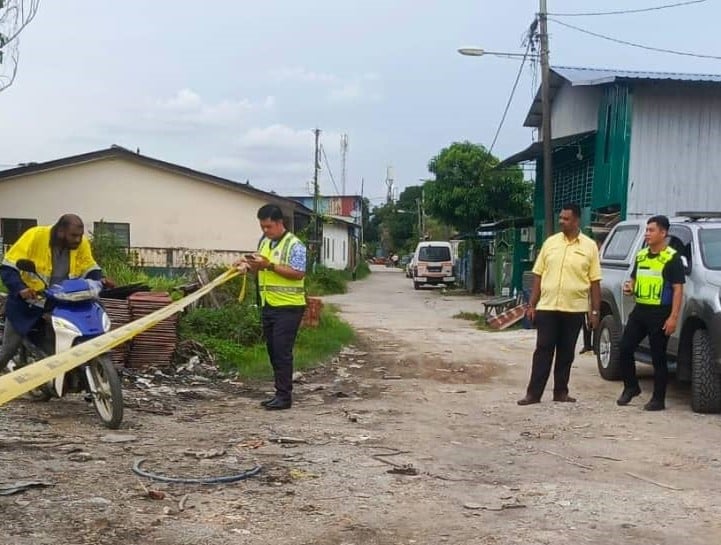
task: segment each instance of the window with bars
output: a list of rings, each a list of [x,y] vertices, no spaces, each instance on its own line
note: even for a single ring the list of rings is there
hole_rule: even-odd
[[[0,235],[3,245],[12,245],[21,237],[23,233],[32,227],[37,226],[37,219],[15,218],[2,218],[0,221]]]
[[[576,203],[582,208],[591,206],[593,183],[594,167],[593,156],[579,160],[575,157],[571,160],[553,165],[554,173],[553,179],[554,189],[554,212],[559,212],[564,203]]]
[[[94,222],[93,236],[105,236],[112,237],[122,248],[130,248],[130,223],[104,222],[100,222]]]

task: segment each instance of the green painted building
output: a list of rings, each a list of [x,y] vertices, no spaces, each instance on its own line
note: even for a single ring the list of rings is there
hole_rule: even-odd
[[[717,152],[721,139],[721,75],[705,75],[557,67],[551,69],[551,121],[553,153],[553,213],[557,217],[563,203],[576,202],[582,207],[584,229],[601,239],[618,220],[661,213],[671,216],[681,210],[721,210],[721,154]],[[544,192],[542,142],[538,141],[526,149],[504,160],[501,167],[532,160],[536,162],[536,179],[534,203],[534,219],[537,240],[544,240]],[[543,121],[540,89],[523,124],[541,132]]]

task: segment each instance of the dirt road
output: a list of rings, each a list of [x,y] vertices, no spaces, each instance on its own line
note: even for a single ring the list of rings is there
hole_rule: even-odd
[[[666,413],[644,413],[640,408],[648,396],[649,381],[642,383],[645,393],[626,408],[615,407],[619,385],[600,380],[592,356],[578,356],[572,375],[571,393],[580,399],[575,405],[549,402],[522,408],[514,404],[524,391],[534,339],[534,331],[484,332],[451,317],[459,311],[480,311],[478,298],[442,295],[438,290],[415,291],[402,274],[381,269],[365,281],[354,284],[348,294],[328,298],[359,331],[359,342],[329,365],[303,377],[292,412],[268,413],[256,407],[268,385],[209,382],[192,372],[176,378],[154,377],[151,388],[141,383],[126,390],[131,405],[120,437],[102,431],[81,399],[44,404],[21,401],[0,409],[0,481],[41,480],[53,485],[1,498],[2,543],[17,545],[71,543],[126,544],[157,543],[162,545],[248,543],[346,544],[588,544],[695,545],[721,543],[721,417],[696,415],[688,409],[688,392],[672,386]],[[229,474],[258,463],[264,466],[260,475],[236,484],[213,486],[157,484],[134,476],[129,468],[138,457],[147,457],[146,468],[161,474],[190,476]],[[300,444],[271,442],[281,435],[303,440]],[[145,488],[164,493],[165,499],[150,499]]]

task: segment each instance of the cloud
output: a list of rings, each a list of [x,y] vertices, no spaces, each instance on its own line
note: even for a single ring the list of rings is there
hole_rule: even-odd
[[[258,183],[269,189],[280,186],[303,185],[313,177],[314,135],[312,129],[298,129],[282,124],[274,124],[263,127],[256,127],[248,129],[235,140],[233,149],[226,153],[212,157],[203,166],[209,170],[220,173],[233,179],[250,179],[252,184]],[[340,133],[333,131],[322,131],[321,140],[330,150],[338,147]],[[333,170],[339,170],[339,166],[332,164],[338,160],[329,150],[327,154]],[[323,176],[327,177],[325,163],[321,160]]]
[[[378,74],[374,73],[355,74],[347,76],[340,76],[328,73],[311,71],[301,67],[287,67],[271,71],[271,77],[278,82],[292,82],[321,85],[327,88],[326,96],[330,101],[339,102],[378,101],[383,97],[380,91],[380,78]]]
[[[264,110],[272,110],[275,106],[275,97],[269,96],[259,102],[254,102],[248,99],[226,99],[215,102],[208,102],[192,89],[185,88],[178,91],[169,98],[157,100],[145,111],[143,117],[149,121],[180,128],[231,126],[243,120],[249,113]]]

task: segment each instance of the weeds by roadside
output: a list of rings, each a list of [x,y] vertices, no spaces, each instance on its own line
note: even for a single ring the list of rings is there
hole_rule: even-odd
[[[492,332],[497,332],[501,330],[491,328],[486,322],[485,318],[482,314],[462,311],[452,317],[455,319],[470,321],[474,322],[477,329]],[[520,322],[507,328],[502,331],[506,331],[523,328],[521,322]]]
[[[194,340],[201,343],[216,359],[216,363],[225,371],[234,371],[245,377],[265,377],[271,374],[265,343],[261,341],[259,316],[256,308],[246,305],[237,305],[233,308],[215,309],[198,309],[189,313],[181,319],[181,338]],[[315,328],[301,328],[295,346],[295,369],[301,369],[320,364],[353,340],[355,335],[353,329],[338,317],[335,309],[326,307],[321,314],[319,327]]]

